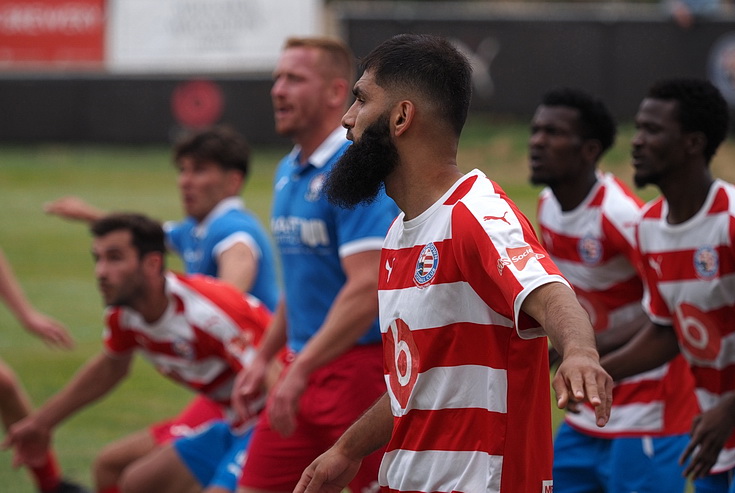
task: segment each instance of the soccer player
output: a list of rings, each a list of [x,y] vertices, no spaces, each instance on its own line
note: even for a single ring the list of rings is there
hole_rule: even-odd
[[[240,483],[244,492],[292,492],[304,468],[331,445],[385,390],[380,335],[377,324],[377,281],[380,250],[387,228],[399,211],[383,192],[370,204],[348,209],[331,205],[322,194],[322,186],[333,165],[349,145],[339,121],[346,109],[355,68],[352,55],[343,43],[329,38],[288,39],[275,69],[271,93],[277,132],[292,139],[297,146],[279,164],[275,176],[271,227],[283,268],[284,297],[253,363],[242,373],[234,400],[248,403],[262,385],[263,370],[285,344],[290,352],[289,361],[269,396],[267,407],[256,427]],[[355,492],[368,491],[376,485],[380,454],[372,455],[349,487]]]
[[[31,333],[37,336],[50,346],[68,349],[73,346],[73,341],[63,324],[38,311],[26,297],[9,264],[2,249],[0,249],[0,297],[22,325]],[[5,429],[29,415],[32,408],[29,398],[14,372],[4,361],[0,358],[0,418]],[[86,491],[80,486],[62,479],[59,466],[54,453],[49,449],[45,456],[37,465],[30,468],[31,475],[41,493],[81,493]]]
[[[255,216],[246,209],[240,196],[249,172],[249,148],[244,138],[229,127],[219,126],[196,132],[184,138],[173,147],[173,162],[178,171],[178,186],[183,207],[187,217],[182,221],[165,223],[166,239],[169,247],[182,257],[187,274],[204,274],[217,277],[260,299],[270,310],[274,310],[278,299],[275,259],[268,235]],[[152,425],[149,429],[108,445],[97,458],[94,465],[94,474],[97,483],[112,488],[116,485],[123,470],[134,460],[147,454],[173,438],[185,435],[207,421],[222,418],[220,407],[203,396],[198,396],[177,416]],[[106,213],[75,197],[66,197],[47,204],[46,211],[62,217],[90,222],[100,218]]]
[[[110,391],[124,379],[130,368],[135,351],[140,351],[161,374],[208,398],[220,406],[224,415],[230,416],[230,395],[236,374],[253,355],[253,351],[270,319],[270,313],[261,301],[209,276],[181,276],[165,270],[164,233],[159,224],[143,216],[131,214],[112,214],[92,223],[95,276],[107,309],[105,319],[104,350],[90,360],[65,387],[32,414],[12,427],[5,442],[16,448],[16,460],[34,466],[46,451],[54,428],[65,419]],[[180,463],[175,474],[168,475],[156,492],[184,491],[193,486],[206,487],[212,480],[219,489],[210,491],[234,491],[238,473],[229,466],[215,473],[212,458],[225,458],[237,465],[249,436],[247,427],[238,428],[233,420],[230,426],[213,428],[214,437],[207,441],[206,454],[200,452],[201,440],[186,438],[176,441],[167,453],[169,458],[178,458]],[[121,491],[141,493],[148,490],[140,486],[127,486],[123,475]],[[118,491],[116,486],[97,486],[99,492]]]
[[[735,338],[732,321],[735,316],[735,291],[732,284],[735,257],[735,186],[712,176],[709,165],[716,151],[726,136],[729,117],[728,106],[721,94],[710,82],[698,79],[667,79],[654,83],[640,105],[635,118],[636,132],[631,142],[635,184],[640,187],[650,184],[657,186],[663,195],[645,206],[637,233],[637,242],[645,280],[644,307],[653,323],[621,349],[604,357],[603,364],[616,380],[656,367],[681,353],[689,363],[693,373],[701,412],[692,422],[689,443],[681,456],[682,463],[686,463],[684,474],[694,479],[697,493],[718,493],[735,492],[735,373],[735,353],[732,349]]]
[[[598,161],[614,142],[616,130],[614,121],[603,102],[578,89],[560,88],[545,93],[532,119],[529,146],[530,179],[533,184],[547,184],[539,196],[537,220],[543,244],[557,266],[574,287],[578,300],[589,313],[596,335],[598,351],[603,354],[622,345],[649,322],[641,304],[642,282],[636,270],[634,230],[639,218],[642,202],[618,178],[598,170]],[[686,482],[678,458],[688,442],[689,425],[698,411],[691,374],[685,360],[680,356],[660,367],[616,384],[610,420],[603,429],[596,426],[593,409],[582,405],[577,412],[568,412],[554,442],[554,488],[555,492],[626,491],[671,493],[684,491]]]
[[[561,408],[571,400],[588,400],[595,406],[597,426],[603,426],[609,418],[612,381],[600,366],[589,319],[561,274],[538,242],[531,225],[496,183],[477,170],[464,175],[455,162],[458,142],[471,98],[471,68],[466,58],[443,37],[404,34],[388,39],[363,59],[364,73],[353,88],[356,100],[342,120],[353,144],[334,168],[325,187],[331,200],[346,206],[371,199],[382,186],[402,211],[388,232],[381,256],[379,284],[380,326],[383,336],[387,393],[340,438],[335,445],[307,468],[295,492],[339,491],[367,454],[387,444],[378,479],[383,492],[527,492],[552,490],[552,449],[547,342],[543,335],[548,333],[563,358],[553,382]]]

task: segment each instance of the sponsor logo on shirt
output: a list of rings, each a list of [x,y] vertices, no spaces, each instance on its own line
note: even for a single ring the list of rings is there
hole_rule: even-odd
[[[547,481],[542,481],[542,485],[541,492],[544,493],[553,493],[553,481],[551,480],[545,480]]]
[[[388,274],[387,273],[386,283],[388,283],[392,274],[393,266],[394,261],[395,263],[395,258],[391,258],[393,259],[386,259],[385,268]]]
[[[601,260],[603,253],[603,248],[602,244],[598,239],[591,236],[585,236],[584,238],[580,239],[577,246],[580,257],[586,264],[596,264]]]
[[[420,252],[414,275],[414,282],[420,287],[422,287],[429,283],[435,276],[439,262],[439,257],[438,250],[433,242],[426,245]]]
[[[314,202],[320,198],[322,189],[325,181],[325,175],[322,173],[313,177],[308,184],[307,191],[304,196],[305,200],[310,202]]]
[[[326,223],[321,218],[310,219],[294,216],[280,216],[271,220],[271,230],[273,235],[279,246],[284,247],[303,245],[313,248],[331,245]]]
[[[715,277],[718,271],[719,265],[719,256],[716,250],[710,246],[702,246],[694,254],[693,263],[698,276],[702,279],[709,280]]]
[[[498,261],[497,265],[500,276],[501,274],[502,276],[504,267],[510,265],[514,265],[519,271],[524,269],[531,258],[540,259],[545,258],[544,254],[535,253],[529,245],[525,245],[525,246],[506,249],[508,256],[507,258],[501,257]]]

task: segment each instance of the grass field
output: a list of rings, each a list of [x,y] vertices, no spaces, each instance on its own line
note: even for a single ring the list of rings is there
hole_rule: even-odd
[[[85,226],[45,215],[42,211],[43,202],[65,195],[77,195],[104,209],[141,211],[162,220],[181,217],[172,164],[166,147],[74,147],[58,144],[19,147],[7,146],[0,150],[0,242],[27,294],[39,308],[65,322],[76,337],[77,347],[69,352],[46,349],[41,342],[24,332],[6,309],[0,307],[0,354],[18,373],[36,404],[41,403],[63,385],[86,359],[100,349],[102,305],[94,284],[89,246],[90,238]],[[146,362],[136,362],[131,377],[108,397],[64,423],[55,434],[55,447],[66,475],[90,485],[89,467],[96,452],[106,443],[178,410],[189,397],[188,393],[155,374]],[[527,124],[501,124],[477,120],[467,127],[460,150],[460,165],[465,172],[477,166],[501,184],[524,212],[534,219],[536,190],[526,183],[526,154]],[[270,182],[276,162],[288,149],[255,149],[252,176],[244,194],[248,205],[267,223],[271,191]],[[10,452],[2,452],[0,459],[0,492],[30,493],[34,490],[24,471],[12,470]],[[631,173],[628,164],[629,129],[624,129],[616,147],[607,155],[603,168],[613,171],[630,184]],[[735,182],[734,172],[725,164],[732,162],[735,149],[730,141],[715,159],[715,174]],[[648,199],[654,195],[654,190],[648,189],[641,194]],[[170,257],[170,265],[178,270],[180,262]]]

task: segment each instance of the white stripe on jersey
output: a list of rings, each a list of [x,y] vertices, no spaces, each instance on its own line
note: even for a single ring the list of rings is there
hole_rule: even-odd
[[[416,383],[406,409],[402,409],[392,391],[389,376],[385,376],[386,384],[391,400],[392,409],[395,416],[403,416],[412,409],[431,410],[471,408],[485,409],[491,412],[506,413],[507,409],[506,397],[507,393],[507,371],[475,365],[464,365],[451,367],[436,367],[418,375]]]
[[[662,429],[664,421],[663,416],[665,405],[662,401],[654,401],[649,403],[617,405],[611,413],[608,423],[604,427],[605,434],[616,433],[625,433],[644,432],[653,433]],[[580,406],[580,414],[566,413],[566,420],[571,423],[583,429],[589,429],[589,422],[597,422],[594,410],[585,406]]]
[[[712,205],[712,201],[717,194],[713,193],[711,198],[694,217],[681,224],[670,224],[659,218],[645,218],[641,221],[639,239],[641,251],[648,253],[667,252],[686,250],[695,250],[704,245],[722,245],[723,234],[729,230],[730,217],[726,212],[715,214],[706,214]],[[648,234],[649,227],[655,230],[655,234]],[[665,209],[662,213],[662,218],[666,217]]]
[[[587,291],[603,291],[617,284],[628,280],[637,275],[635,270],[628,259],[622,256],[618,256],[605,263],[592,266],[562,259],[552,255],[552,258],[564,275],[572,282],[574,286]]]
[[[513,321],[499,314],[486,305],[467,282],[456,282],[452,283],[433,284],[421,289],[414,287],[396,290],[379,290],[379,309],[381,320],[390,320],[389,315],[402,314],[404,320],[412,330],[419,330],[445,326],[454,323],[470,323],[508,327],[513,327]],[[424,304],[427,294],[433,299],[442,299],[442,304]],[[408,312],[402,308],[407,306],[422,308]],[[389,325],[380,329],[384,333],[391,329]]]
[[[477,492],[492,493],[499,493],[500,489],[503,458],[482,452],[421,451],[396,450],[385,453],[379,474],[379,484],[383,486],[390,485],[391,489],[402,491],[462,492],[473,493]],[[393,474],[387,475],[390,470]]]

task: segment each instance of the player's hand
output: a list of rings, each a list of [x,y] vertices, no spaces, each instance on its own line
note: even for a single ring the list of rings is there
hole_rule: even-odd
[[[735,415],[730,401],[724,401],[715,407],[695,417],[690,431],[691,439],[680,458],[680,464],[684,464],[689,460],[683,474],[694,480],[702,478],[708,475],[710,470],[716,462],[719,454],[735,427]]]
[[[267,409],[270,426],[282,435],[287,436],[291,435],[295,430],[297,421],[296,419],[300,397],[306,389],[308,381],[308,376],[304,375],[298,368],[297,364],[295,363],[284,370],[283,378],[276,385],[271,392]]]
[[[293,493],[340,493],[356,475],[361,465],[361,461],[351,459],[332,447],[312,462],[303,473]]]
[[[13,467],[25,466],[32,467],[39,467],[45,464],[47,453],[49,449],[51,440],[51,433],[49,429],[40,425],[32,417],[28,417],[11,426],[9,431],[2,444],[2,449],[14,448]]]
[[[262,407],[264,388],[264,384],[268,363],[258,355],[253,360],[250,365],[239,372],[235,380],[231,396],[232,407],[240,418],[247,421],[255,417],[260,411]]]
[[[72,348],[74,344],[72,338],[63,324],[54,319],[34,310],[23,317],[21,321],[28,331],[42,339],[49,346],[68,349]]]
[[[49,214],[55,215],[66,219],[91,222],[103,216],[104,212],[92,206],[80,198],[73,196],[66,196],[44,204],[44,211]]]
[[[601,427],[605,425],[609,419],[612,402],[612,393],[613,383],[612,379],[599,364],[599,358],[596,351],[578,350],[570,350],[565,354],[552,383],[557,397],[557,404],[560,409],[566,408],[573,401],[581,402],[587,400],[595,409],[597,425]]]

